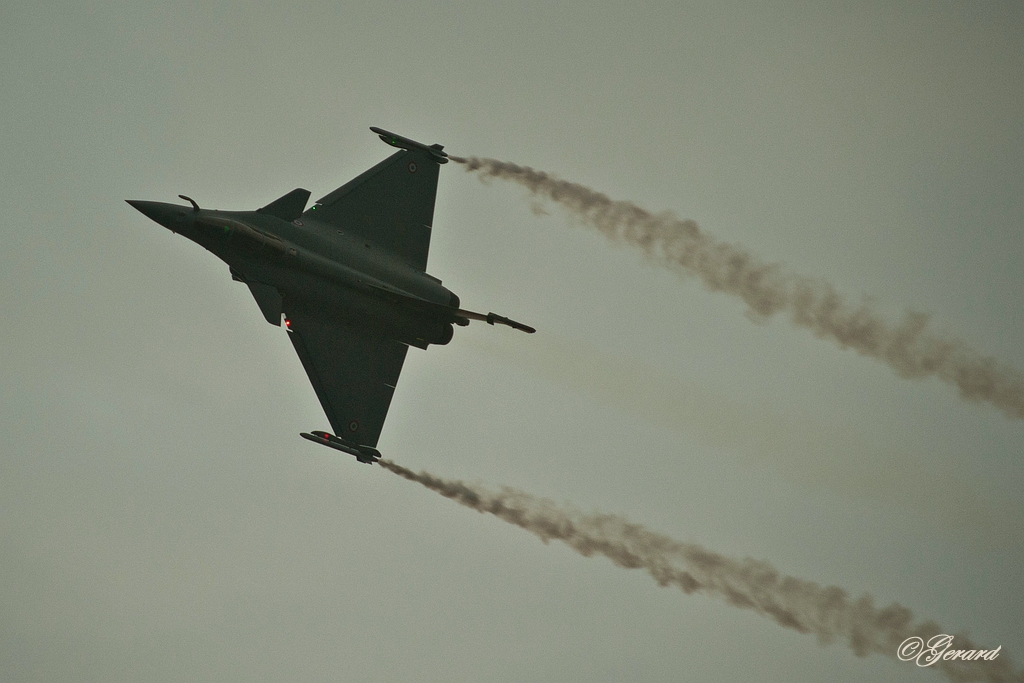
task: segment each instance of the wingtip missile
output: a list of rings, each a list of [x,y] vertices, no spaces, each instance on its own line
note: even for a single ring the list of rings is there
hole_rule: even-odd
[[[468,324],[468,320],[475,320],[486,322],[491,325],[499,324],[508,326],[525,332],[529,334],[535,333],[537,329],[506,317],[491,312],[484,314],[474,312],[462,309],[458,309],[455,313],[456,317],[456,322],[461,325]],[[460,319],[464,321],[460,323]]]
[[[393,133],[379,127],[371,126],[370,130],[378,135],[381,140],[394,147],[411,150],[416,149],[424,152],[428,154],[439,164],[443,164],[448,162],[447,153],[443,151],[443,146],[439,144],[427,145]]]
[[[502,324],[525,332],[529,334],[535,333],[536,329],[532,327],[503,316],[501,316],[492,312],[487,314],[486,322],[491,325],[498,324]]]
[[[381,453],[374,448],[367,446],[356,446],[328,433],[314,430],[310,433],[300,433],[301,437],[319,444],[327,446],[354,456],[360,462],[368,464],[372,464],[381,458]]]

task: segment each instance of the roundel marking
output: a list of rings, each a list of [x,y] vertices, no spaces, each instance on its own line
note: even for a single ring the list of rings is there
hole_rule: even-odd
[[[414,162],[409,162],[408,167],[409,172],[414,174],[417,170],[417,164]]]
[[[301,220],[295,219],[294,221],[293,219],[293,224],[300,227],[304,225],[302,221]]]
[[[359,427],[359,425],[358,421],[354,420],[353,420],[349,423],[348,427],[350,432],[354,432],[358,431]]]

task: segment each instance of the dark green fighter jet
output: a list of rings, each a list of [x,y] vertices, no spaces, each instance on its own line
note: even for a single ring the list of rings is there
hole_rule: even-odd
[[[439,167],[449,160],[441,145],[425,145],[377,128],[371,128],[383,141],[401,150],[306,208],[311,192],[298,188],[254,212],[201,209],[193,199],[180,194],[191,206],[128,199],[128,203],[157,223],[201,245],[228,264],[233,279],[247,284],[268,323],[281,325],[281,317],[335,434],[317,430],[300,436],[354,455],[360,462],[373,463],[381,456],[376,447],[409,345],[425,349],[431,344],[447,344],[453,337],[453,325],[468,325],[471,319],[506,325],[532,334],[535,329],[493,313],[483,314],[461,309],[459,297],[426,272]]]

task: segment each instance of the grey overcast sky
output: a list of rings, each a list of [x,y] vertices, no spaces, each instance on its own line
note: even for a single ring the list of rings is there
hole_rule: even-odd
[[[695,219],[709,233],[808,276],[823,278],[895,319],[908,309],[932,313],[934,328],[1023,369],[1024,13],[1021,3],[984,1],[816,2],[141,2],[0,2],[0,649],[3,681],[932,681],[940,675],[888,657],[860,658],[708,596],[691,596],[470,511],[380,469],[298,439],[298,432],[328,425],[284,331],[266,324],[247,290],[209,253],[147,220],[122,201],[192,195],[205,207],[251,210],[299,186],[322,196],[392,152],[366,129],[374,124],[452,151],[524,163],[655,210]],[[786,573],[895,602],[1024,662],[1024,426],[932,379],[915,381],[777,319],[754,323],[740,301],[670,272],[572,222],[554,205],[535,213],[525,189],[497,180],[485,185],[451,163],[441,169],[429,270],[476,310],[494,310],[538,327],[533,337],[483,325],[458,330],[449,346],[410,351],[379,448],[396,462],[443,476],[515,487],[589,510],[619,513],[658,532],[733,556],[765,559]]]

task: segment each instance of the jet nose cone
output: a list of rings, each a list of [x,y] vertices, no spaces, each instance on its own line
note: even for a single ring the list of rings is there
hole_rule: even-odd
[[[180,220],[186,213],[185,209],[179,206],[158,202],[135,200],[125,200],[128,204],[148,217],[152,220],[166,227],[171,228],[174,223]]]

